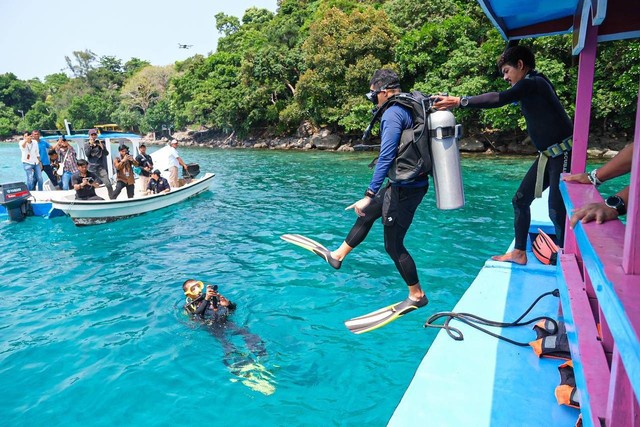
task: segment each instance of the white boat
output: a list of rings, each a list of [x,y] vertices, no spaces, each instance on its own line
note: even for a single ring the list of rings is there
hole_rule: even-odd
[[[207,172],[202,178],[194,179],[179,188],[172,188],[170,192],[148,195],[137,191],[132,199],[126,198],[125,192],[121,193],[120,198],[113,200],[109,200],[104,187],[97,188],[97,194],[106,200],[75,200],[75,194],[55,195],[51,198],[52,207],[61,211],[70,216],[76,225],[88,225],[101,224],[138,215],[166,207],[183,201],[208,190],[215,175]]]
[[[137,178],[135,195],[132,199],[128,199],[124,190],[116,200],[109,200],[106,188],[102,186],[96,190],[97,194],[105,200],[97,201],[75,200],[75,190],[62,191],[54,189],[49,180],[44,183],[44,191],[35,191],[27,192],[28,197],[23,197],[29,204],[22,209],[23,215],[33,215],[49,218],[67,215],[71,217],[76,225],[82,225],[101,224],[159,209],[169,206],[206,191],[211,184],[212,178],[216,175],[208,173],[201,178],[195,179],[181,180],[182,185],[165,194],[147,195],[141,191]],[[141,141],[140,135],[126,133],[103,133],[99,137],[108,146],[108,173],[113,183],[115,175],[112,153],[117,153],[117,146],[123,143],[130,147],[134,156],[138,154]],[[164,173],[169,169],[169,147],[164,147],[150,154],[154,163],[154,169],[158,169]],[[78,159],[85,159],[83,147],[89,136],[88,134],[64,135],[75,149]],[[195,177],[200,172],[197,164],[191,164],[188,171]],[[43,138],[53,144],[58,139],[58,135]],[[0,204],[0,214],[8,213],[6,208]]]

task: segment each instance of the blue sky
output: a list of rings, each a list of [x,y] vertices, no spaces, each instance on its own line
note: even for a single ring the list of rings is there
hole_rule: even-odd
[[[114,56],[125,62],[133,57],[149,61],[154,65],[167,65],[179,60],[183,60],[198,53],[205,55],[215,50],[218,34],[215,27],[215,15],[220,12],[241,18],[245,10],[251,7],[265,8],[274,12],[278,9],[276,0],[104,0],[0,0],[0,17],[3,23],[0,35],[0,74],[11,72],[21,79],[26,80],[35,77],[42,79],[46,75],[59,72],[66,68],[65,56],[72,56],[73,51],[89,49],[99,56]],[[193,45],[190,49],[179,49],[178,43]]]

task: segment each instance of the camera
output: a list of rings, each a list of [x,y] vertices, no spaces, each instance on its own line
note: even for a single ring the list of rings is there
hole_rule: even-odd
[[[88,177],[84,178],[86,179],[89,184],[90,182],[90,184],[94,182],[94,178],[92,177]]]

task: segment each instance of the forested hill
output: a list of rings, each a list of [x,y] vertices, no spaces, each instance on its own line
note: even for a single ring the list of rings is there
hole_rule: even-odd
[[[217,51],[207,57],[199,55],[171,65],[153,65],[136,57],[126,61],[107,55],[101,56],[89,50],[72,52],[67,59],[68,71],[24,82],[11,73],[0,75],[0,136],[13,135],[24,129],[62,129],[63,120],[68,119],[77,128],[87,128],[99,123],[116,123],[130,131],[145,132],[167,128],[175,130],[204,127],[240,137],[293,135],[302,124],[317,129],[323,127],[339,133],[360,133],[369,122],[371,106],[363,95],[368,91],[368,80],[374,69],[391,67],[401,75],[404,90],[416,89],[426,93],[446,92],[456,95],[471,95],[489,91],[504,90],[507,86],[497,72],[496,59],[506,45],[474,0],[324,0],[279,0],[277,13],[255,8],[248,9],[241,19],[221,14],[211,17],[211,31],[220,33]],[[632,134],[640,77],[640,41],[634,40],[601,44],[593,96],[592,131],[596,133]],[[572,116],[577,75],[577,58],[571,56],[569,37],[548,37],[520,42],[532,47],[537,57],[537,68],[546,74],[554,84],[563,103]],[[525,123],[517,107],[508,106],[500,109],[455,111],[468,131],[522,131]]]

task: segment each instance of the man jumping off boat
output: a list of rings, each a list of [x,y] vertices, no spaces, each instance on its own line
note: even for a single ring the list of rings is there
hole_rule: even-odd
[[[566,211],[559,188],[560,174],[567,171],[571,160],[572,135],[573,127],[571,120],[562,106],[553,86],[545,76],[535,70],[535,59],[533,54],[527,47],[515,46],[505,50],[498,60],[498,67],[511,88],[499,93],[492,92],[474,96],[435,96],[434,109],[450,109],[455,107],[472,108],[495,108],[518,102],[527,124],[527,131],[539,154],[522,181],[513,198],[515,239],[514,251],[491,258],[497,261],[510,262],[523,265],[527,263],[526,246],[531,219],[530,206],[534,199],[540,196],[544,189],[549,188],[549,216],[555,227],[556,239],[559,246],[563,246]]]
[[[365,192],[364,197],[346,208],[354,210],[358,217],[343,243],[335,251],[330,251],[317,242],[300,235],[282,235],[283,240],[306,248],[320,256],[335,269],[339,269],[346,256],[366,238],[373,225],[379,218],[383,218],[385,248],[408,287],[408,296],[405,300],[364,316],[344,322],[353,333],[363,333],[383,326],[405,314],[428,304],[428,300],[420,284],[415,263],[404,245],[404,239],[414,217],[416,211],[428,189],[428,171],[424,171],[413,180],[383,184],[398,156],[398,147],[404,130],[413,129],[414,124],[411,110],[399,104],[388,101],[401,93],[400,81],[397,74],[389,69],[379,69],[373,75],[370,81],[370,92],[365,95],[379,109],[384,109],[380,124],[381,146],[379,155],[372,178]]]

